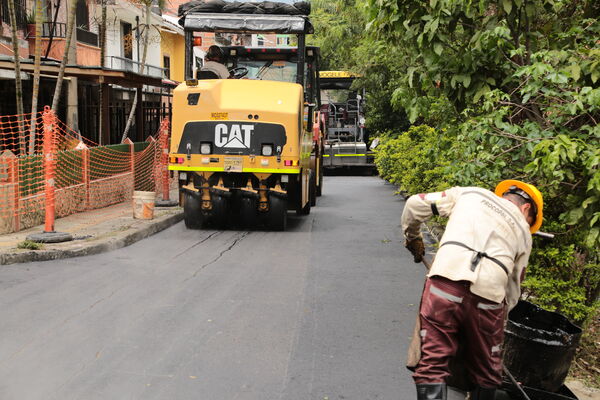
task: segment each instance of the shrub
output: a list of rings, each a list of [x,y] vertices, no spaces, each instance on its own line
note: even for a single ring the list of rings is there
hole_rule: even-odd
[[[452,186],[453,182],[450,166],[450,162],[446,155],[450,144],[449,139],[444,136],[445,130],[438,131],[426,125],[411,126],[408,130],[397,135],[393,132],[386,132],[380,138],[380,144],[376,149],[375,162],[381,176],[398,186],[400,190],[411,194],[429,191],[442,190]]]

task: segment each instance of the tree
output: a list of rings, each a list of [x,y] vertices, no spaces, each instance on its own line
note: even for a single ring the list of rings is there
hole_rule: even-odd
[[[31,119],[30,122],[30,131],[29,154],[33,154],[35,150],[36,134],[37,123],[36,119],[39,90],[41,63],[41,54],[42,50],[41,42],[42,14],[42,0],[35,0],[35,47],[34,68],[34,72],[32,96]]]
[[[61,95],[61,93],[65,69],[68,62],[69,56],[72,40],[73,32],[75,24],[75,15],[76,11],[77,3],[83,0],[73,0],[69,11],[67,23],[66,36],[65,49],[63,57],[61,62],[54,92],[52,106],[51,105],[52,110],[56,112]]]
[[[143,75],[146,62],[149,39],[149,33],[151,26],[151,10],[155,2],[154,0],[128,0],[133,3],[142,6],[145,14],[145,23],[142,27],[143,31],[143,45],[142,58],[139,67],[139,73]],[[126,125],[122,137],[122,143],[126,139],[134,117],[138,101],[143,101],[138,98],[138,91],[136,91]],[[164,0],[159,0],[157,5],[160,10],[164,10],[165,4]]]
[[[439,156],[452,161],[448,167],[455,184],[491,187],[503,177],[521,178],[536,184],[545,195],[544,228],[558,234],[555,242],[536,248],[530,260],[529,276],[524,285],[544,307],[561,311],[580,322],[593,312],[600,288],[600,262],[597,249],[600,244],[600,101],[600,42],[599,3],[594,0],[570,1],[536,0],[430,0],[426,1],[366,0],[373,40],[385,41],[405,54],[405,67],[395,74],[392,102],[408,111],[411,122],[430,123],[454,143]]]
[[[107,13],[107,0],[101,0],[101,10],[100,33],[100,57],[101,67],[105,68],[106,41]],[[99,132],[99,140],[98,141],[101,145],[103,140],[104,120],[104,100],[103,102],[104,94],[104,84],[101,84],[99,88],[100,105]]]
[[[23,116],[24,112],[23,101],[23,93],[21,75],[21,71],[17,30],[16,15],[13,0],[8,0],[8,7],[11,24],[12,41],[14,58],[15,65],[16,101],[17,114],[18,122],[19,138],[20,154],[25,154],[26,150],[25,138],[24,137]]]

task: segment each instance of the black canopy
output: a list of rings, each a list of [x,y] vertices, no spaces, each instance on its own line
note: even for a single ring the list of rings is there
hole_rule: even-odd
[[[253,33],[305,34],[309,34],[315,32],[307,17],[296,15],[280,15],[258,14],[234,14],[212,13],[199,13],[191,12],[179,21],[186,30],[209,32],[230,32]]]
[[[220,0],[193,0],[179,6],[178,14],[181,18],[189,13],[220,13],[243,14],[264,14],[287,15],[309,15],[311,10],[309,1],[298,1],[292,4],[273,1],[251,2],[230,1]]]

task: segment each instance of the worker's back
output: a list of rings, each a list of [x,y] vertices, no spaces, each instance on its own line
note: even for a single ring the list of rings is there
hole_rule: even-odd
[[[455,281],[464,280],[472,282],[471,291],[487,299],[501,303],[507,295],[509,304],[516,303],[519,292],[519,282],[522,270],[526,265],[531,246],[531,237],[528,224],[517,206],[487,190],[475,187],[456,187],[444,192],[448,199],[440,203],[440,214],[449,216],[449,220],[429,276],[439,275]],[[473,263],[478,252],[484,253],[488,256],[479,256],[477,263]],[[523,257],[525,262],[517,263]]]

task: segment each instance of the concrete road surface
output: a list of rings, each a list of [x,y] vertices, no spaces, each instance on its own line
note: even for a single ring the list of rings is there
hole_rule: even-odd
[[[323,400],[414,399],[414,387],[403,365],[424,276],[424,267],[413,263],[410,255],[401,245],[399,223],[403,202],[391,186],[374,177],[326,177],[323,197],[307,218],[291,214],[288,232],[187,230],[182,223],[124,249],[95,256],[48,262],[0,267],[0,400],[77,399]]]

